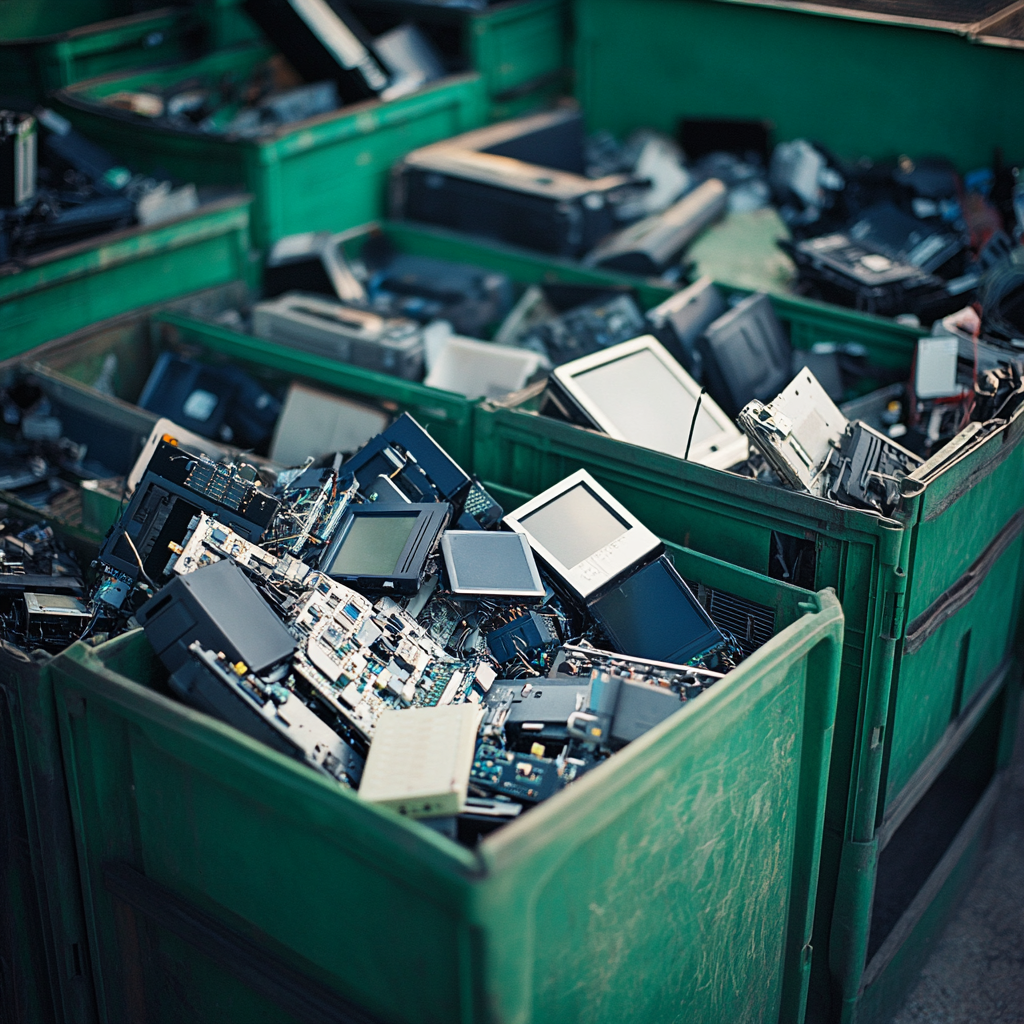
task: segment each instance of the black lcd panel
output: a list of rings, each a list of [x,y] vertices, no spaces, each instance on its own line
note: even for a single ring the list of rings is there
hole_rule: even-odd
[[[394,571],[416,524],[417,515],[411,514],[377,517],[355,517],[328,570],[329,574],[357,575],[361,574],[386,575]]]
[[[520,523],[530,536],[566,566],[573,567],[588,558],[628,531],[631,527],[608,507],[584,483],[579,483],[539,509],[522,517]]]
[[[358,589],[363,588],[412,594],[418,589],[425,562],[435,548],[439,536],[451,515],[451,507],[448,503],[416,504],[375,502],[349,509],[320,561],[320,568],[329,575]]]
[[[682,664],[723,642],[723,636],[666,557],[662,556],[593,600],[588,607],[607,633],[616,651],[636,657]]]

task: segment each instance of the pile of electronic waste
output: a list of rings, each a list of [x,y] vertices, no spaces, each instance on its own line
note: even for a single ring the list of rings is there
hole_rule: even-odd
[[[1024,187],[1018,187],[1016,169],[1003,166],[997,153],[993,168],[979,168],[960,177],[949,160],[900,158],[889,162],[845,162],[805,139],[776,145],[768,172],[775,200],[794,237],[780,244],[797,265],[799,293],[878,314],[911,316],[928,325],[971,301],[987,271],[1006,262],[1024,224]]]
[[[583,260],[590,265],[637,274],[680,277],[680,255],[700,231],[725,213],[729,190],[719,178],[686,169],[676,144],[654,133],[642,133],[625,151],[609,153],[607,146],[588,144],[581,112],[574,108],[565,108],[488,126],[411,152],[395,168],[391,201],[393,216],[449,227],[560,256]]]
[[[635,336],[645,330],[644,318],[629,288],[603,285],[543,283],[522,289],[503,273],[478,266],[396,251],[382,232],[371,233],[356,256],[346,255],[345,235],[319,232],[288,236],[271,247],[264,276],[263,298],[249,311],[230,312],[219,319],[223,325],[251,331],[256,336],[290,348],[476,398],[496,398],[518,390],[553,367]],[[186,411],[174,406],[166,378],[154,375],[139,404],[203,433]]]
[[[44,522],[29,522],[14,515],[3,505],[0,520],[0,641],[27,651],[59,652],[88,631],[92,623],[93,615],[88,603],[88,590],[82,570],[75,554],[59,541],[51,527]]]
[[[172,183],[135,174],[115,161],[106,151],[74,130],[66,119],[44,107],[32,113],[0,109],[0,265],[132,224],[151,225],[185,215],[198,207],[199,198],[193,184],[173,188]]]
[[[540,412],[650,449],[890,515],[900,502],[900,481],[927,464],[931,473],[948,442],[959,455],[1010,419],[1024,396],[1024,306],[1024,268],[1011,261],[982,289],[983,313],[967,308],[936,323],[931,337],[920,339],[911,381],[901,380],[871,365],[864,350],[852,345],[817,344],[811,351],[794,350],[765,293],[728,297],[706,277],[647,312],[640,336],[596,350],[554,368],[540,393]],[[861,395],[839,406],[834,403],[853,392]],[[507,400],[515,406],[525,399],[519,394]]]
[[[950,162],[936,159],[846,162],[802,138],[772,146],[768,124],[692,117],[681,121],[677,141],[644,129],[621,143],[605,131],[586,138],[580,112],[568,109],[506,121],[410,152],[396,170],[392,208],[395,216],[441,225],[583,261],[590,265],[677,280],[688,276],[684,252],[697,235],[728,210],[742,212],[774,204],[794,237],[780,243],[797,265],[798,292],[876,314],[913,316],[927,325],[969,303],[986,271],[1006,260],[1024,225],[1024,185],[1016,186],[1016,171],[1000,163],[960,176]]]
[[[241,71],[194,72],[168,85],[152,85],[144,89],[115,91],[100,98],[113,116],[190,133],[210,133],[242,138],[272,137],[281,128],[335,111],[345,105],[373,99],[391,100],[414,92],[449,73],[445,60],[429,37],[413,21],[403,21],[373,38],[352,11],[340,3],[294,3],[281,0],[245,0],[244,9],[280,53]]]
[[[26,568],[23,603],[0,619],[12,640],[58,648],[78,637],[97,643],[139,623],[169,673],[169,692],[380,803],[429,822],[468,844],[551,795],[694,699],[774,634],[772,610],[682,579],[656,537],[583,470],[508,513],[405,413],[346,461],[340,454],[285,470],[260,460],[211,458],[169,434],[153,435],[131,477],[137,482],[93,565],[94,581],[87,593],[72,565],[45,549],[64,586],[37,586],[40,533],[35,527],[0,543],[7,567],[20,556]]]

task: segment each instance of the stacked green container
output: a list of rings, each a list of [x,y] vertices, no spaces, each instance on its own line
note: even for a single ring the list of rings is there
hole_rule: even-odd
[[[19,18],[5,10],[7,3],[0,10],[0,94],[41,100],[51,91],[80,80],[159,62],[184,59],[203,40],[203,28],[181,8],[166,7],[143,13],[114,18],[108,13],[89,24],[69,24],[54,5],[38,3],[30,17]]]
[[[245,46],[217,52],[195,62],[125,75],[112,75],[74,85],[55,94],[53,104],[80,130],[134,169],[164,173],[199,184],[242,185],[253,194],[252,233],[254,246],[265,247],[286,234],[314,230],[343,230],[379,217],[383,212],[390,166],[409,150],[480,125],[486,119],[486,96],[479,75],[451,76],[408,96],[386,102],[371,100],[280,128],[271,135],[253,139],[163,126],[104,105],[101,98],[119,91],[160,90],[193,77],[245,77],[271,54],[263,46]]]
[[[112,232],[0,266],[0,360],[13,357],[43,343],[132,310],[163,303],[193,291],[220,286],[252,276],[249,248],[249,196],[239,196],[204,204],[191,214],[170,222]]]
[[[975,25],[900,17],[902,10],[939,17],[935,6],[893,3],[831,4],[737,0],[575,0],[577,95],[592,127],[623,133],[644,125],[674,134],[678,117],[689,116],[770,119],[777,139],[815,139],[845,158],[946,155],[963,171],[991,164],[994,147],[1001,147],[1008,166],[1024,160],[1024,113],[1018,100],[1024,86],[1024,41],[1013,38],[1012,17]],[[976,4],[988,13],[1000,7]]]
[[[782,575],[777,554],[791,562],[801,552],[809,586],[834,586],[842,602],[847,623],[819,900],[812,1019],[849,1019],[860,999],[863,978],[884,979],[884,964],[866,965],[878,856],[969,736],[971,729],[996,701],[1014,705],[1005,692],[1016,686],[1024,524],[1024,501],[1019,484],[1024,468],[1024,410],[974,450],[947,465],[925,483],[908,481],[901,506],[891,519],[708,469],[539,416],[514,399],[477,409],[474,468],[483,480],[539,491],[581,465],[666,537],[772,576]],[[909,935],[917,920],[905,916],[899,925]],[[906,908],[919,918],[926,907]],[[931,938],[916,931],[915,944]]]
[[[479,9],[423,3],[416,0],[356,0],[348,6],[374,33],[397,24],[401,20],[414,20],[425,26],[428,34],[437,33],[445,56],[459,61],[463,68],[479,72],[484,82],[491,120],[499,120],[535,110],[567,91],[569,55],[569,3],[565,0],[499,0]],[[212,37],[219,48],[262,39],[260,31],[242,10],[240,0],[199,0],[197,6],[212,29]]]
[[[729,550],[734,561],[763,571],[777,534],[808,540],[817,551],[816,586],[836,583],[848,619],[833,774],[832,809],[846,768],[851,783],[845,817],[829,821],[844,845],[833,921],[824,916],[829,897],[819,894],[818,952],[829,942],[828,974],[819,974],[810,1006],[811,1019],[875,1020],[895,1011],[959,885],[964,885],[995,785],[987,788],[914,899],[897,915],[885,909],[888,868],[936,791],[991,714],[1005,724],[1012,718],[1019,649],[1015,638],[1020,601],[1021,417],[945,468],[917,493],[910,487],[897,518],[904,532],[883,558],[876,537],[884,522],[807,506],[796,517],[787,497],[725,483],[715,474],[631,449],[558,431],[500,412],[492,420],[480,415],[480,446],[496,464],[520,464],[501,476],[522,486],[540,486],[564,464],[599,465],[629,499],[644,495],[677,521],[674,534],[705,550]],[[961,11],[896,4],[835,5],[728,0],[576,0],[577,94],[591,127],[623,133],[647,125],[674,134],[679,117],[693,116],[769,119],[777,139],[811,138],[846,158],[946,155],[963,171],[1001,159],[1010,165],[1024,160],[1024,114],[1016,100],[1024,83],[1024,48],[1014,7],[986,6],[975,24],[953,22]],[[892,662],[891,685],[872,665]],[[827,886],[830,839],[826,836],[822,884]],[[850,753],[843,735],[857,737]]]
[[[809,936],[842,627],[838,602],[827,592],[816,596],[683,549],[671,549],[684,576],[772,608],[778,635],[720,683],[581,780],[469,851],[421,824],[365,803],[307,768],[168,698],[164,674],[141,631],[93,648],[78,644],[50,663],[88,927],[90,956],[100,1020],[258,1020],[551,1022],[647,1020],[718,1023],[801,1020],[810,957]]]

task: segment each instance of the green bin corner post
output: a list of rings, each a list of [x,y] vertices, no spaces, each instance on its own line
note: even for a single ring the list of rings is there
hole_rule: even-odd
[[[546,96],[545,88],[564,83],[569,59],[568,31],[570,6],[567,0],[527,0],[527,2],[497,4],[488,11],[472,13],[466,20],[464,45],[472,67],[483,75],[491,105],[491,115],[504,104],[519,100],[528,102],[529,95]]]
[[[855,1020],[857,997],[866,961],[878,851],[876,831],[888,727],[890,696],[894,678],[896,645],[902,634],[913,530],[924,486],[907,481],[893,518],[900,525],[888,532],[890,541],[882,552],[882,590],[876,605],[875,636],[879,638],[873,646],[871,663],[858,715],[858,727],[849,777],[851,781],[843,836],[833,879],[826,879],[819,896],[817,941],[828,944],[827,962],[820,962],[816,1012],[846,1024]],[[826,841],[837,839],[826,830]],[[820,1003],[831,1003],[831,1012]],[[834,766],[832,771],[843,771],[842,766]]]
[[[15,910],[21,913],[25,932],[14,937],[25,944],[15,954],[10,970],[25,988],[8,1004],[14,1024],[34,1024],[51,1021],[55,1024],[92,1024],[97,1020],[77,861],[58,730],[52,678],[46,656],[31,656],[6,645],[0,645],[0,705],[7,716],[0,735],[14,749],[2,752],[5,766],[14,758],[17,768],[13,777],[4,777],[5,800],[17,801],[12,822],[22,827],[18,841],[26,846],[28,865],[11,865],[18,873],[12,879],[21,889]],[[31,965],[16,962],[19,955],[33,957]]]

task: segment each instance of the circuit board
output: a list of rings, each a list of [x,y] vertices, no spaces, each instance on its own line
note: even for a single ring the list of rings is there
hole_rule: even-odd
[[[228,557],[269,583],[293,592],[281,601],[282,614],[299,647],[292,664],[292,685],[318,699],[368,742],[384,710],[415,706],[428,707],[482,697],[495,677],[493,669],[479,658],[455,660],[394,600],[386,596],[375,602],[286,554],[279,557],[248,541],[207,515],[199,515],[177,555],[173,571],[181,575]]]

